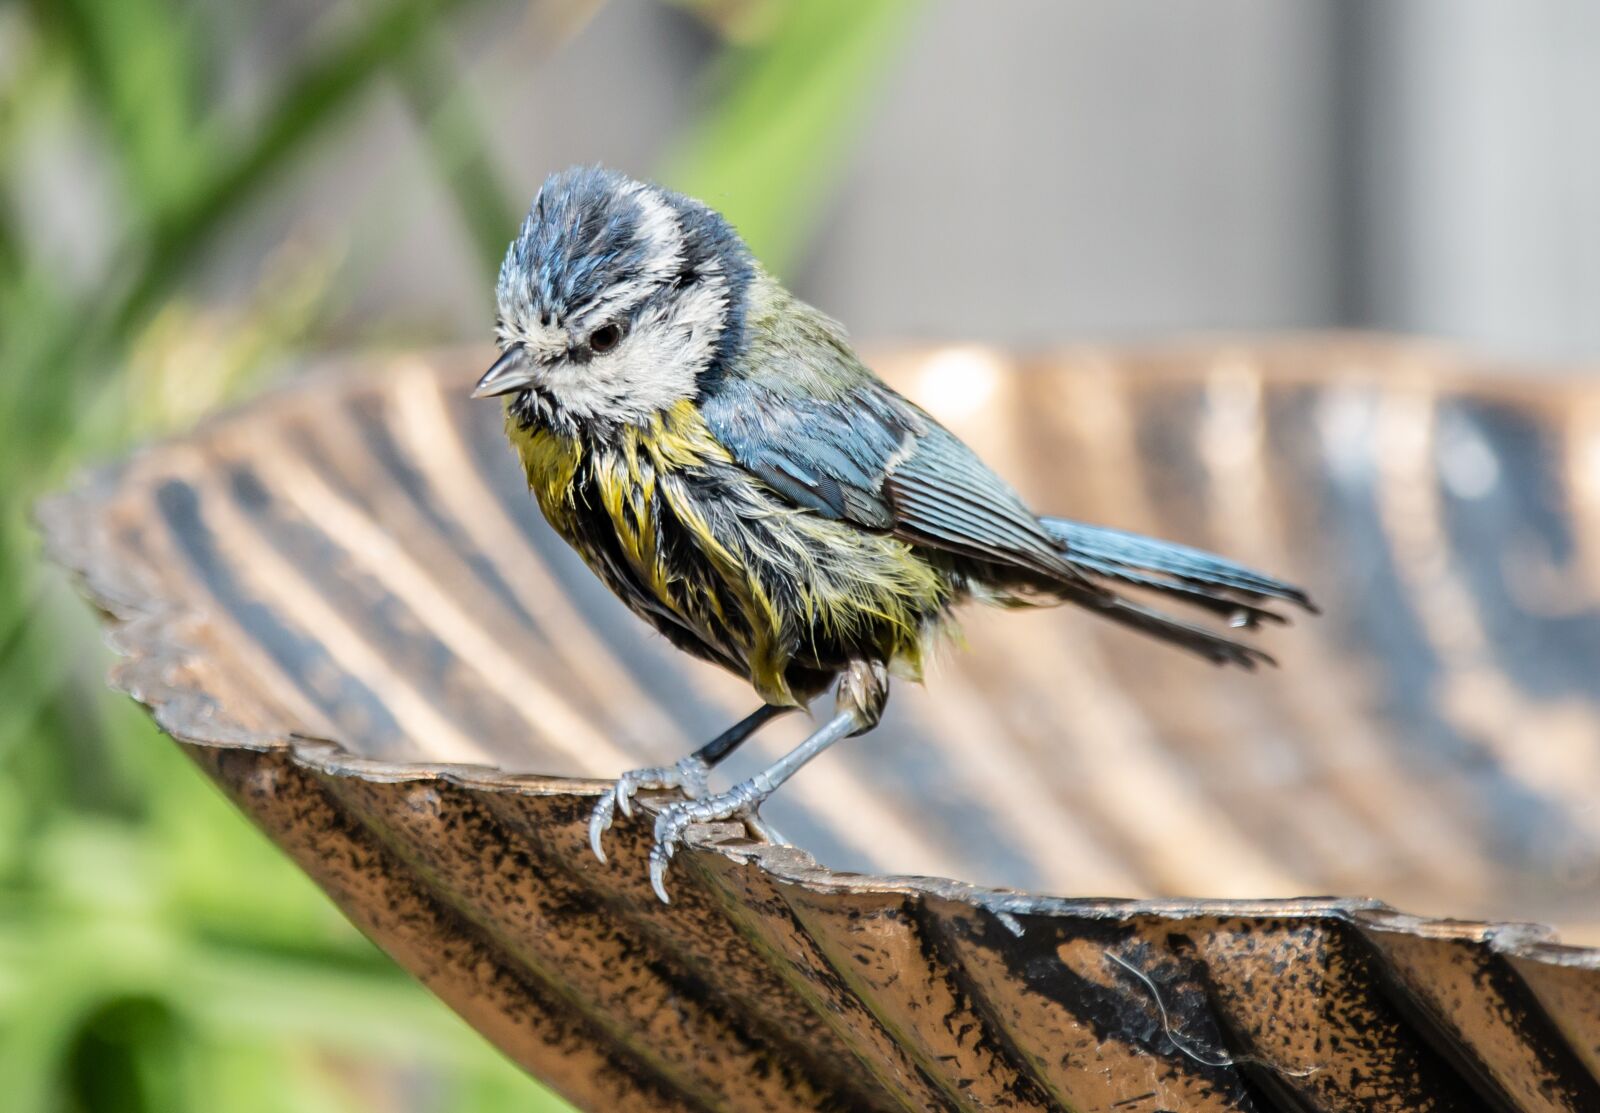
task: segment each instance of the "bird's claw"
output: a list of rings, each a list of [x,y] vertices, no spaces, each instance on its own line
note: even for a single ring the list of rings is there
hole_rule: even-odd
[[[664,883],[667,868],[687,828],[693,824],[752,818],[766,794],[758,790],[755,784],[747,781],[724,793],[704,798],[671,803],[658,812],[654,827],[654,843],[649,855],[649,874],[652,887],[657,897],[665,904],[671,902]]]
[[[642,768],[624,773],[613,786],[602,794],[591,813],[589,825],[589,840],[592,851],[602,864],[609,862],[603,850],[602,835],[612,827],[617,810],[631,819],[633,798],[640,791],[679,789],[691,801],[705,795],[710,767],[698,756],[691,754],[671,766]]]

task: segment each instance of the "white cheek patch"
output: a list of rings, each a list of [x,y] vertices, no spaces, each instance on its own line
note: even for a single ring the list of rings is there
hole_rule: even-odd
[[[584,362],[563,361],[547,368],[541,384],[560,406],[575,417],[637,423],[697,393],[697,375],[710,364],[721,332],[728,291],[725,277],[712,271],[672,300],[642,316],[615,350]]]

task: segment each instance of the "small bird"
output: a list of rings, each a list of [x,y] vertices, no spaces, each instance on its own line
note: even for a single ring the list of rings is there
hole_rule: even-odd
[[[1120,531],[1035,514],[966,444],[881,380],[856,357],[840,324],[792,295],[761,267],[727,220],[701,202],[604,168],[579,166],[546,180],[502,263],[497,285],[499,357],[476,385],[473,397],[506,396],[506,428],[544,517],[612,591],[675,646],[750,681],[763,706],[673,766],[627,771],[602,795],[590,818],[590,846],[604,864],[603,834],[642,790],[681,790],[658,814],[648,868],[654,891],[666,903],[665,872],[687,826],[738,818],[765,834],[756,809],[801,766],[844,737],[871,731],[884,711],[892,674],[919,680],[925,655],[967,599],[1011,607],[1069,602],[1222,665],[1253,669],[1266,653],[1118,594],[1122,585],[1148,590],[1246,629],[1284,617],[1264,604],[1279,599],[1316,612],[1304,590],[1210,554]],[[708,794],[708,772],[765,723],[809,704],[832,685],[836,695],[833,717],[772,766],[726,792]]]

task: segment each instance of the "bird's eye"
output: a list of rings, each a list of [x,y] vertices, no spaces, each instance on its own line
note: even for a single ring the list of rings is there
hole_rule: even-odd
[[[594,330],[589,336],[588,345],[592,352],[599,354],[603,354],[615,348],[622,338],[622,330],[616,323],[608,323]]]

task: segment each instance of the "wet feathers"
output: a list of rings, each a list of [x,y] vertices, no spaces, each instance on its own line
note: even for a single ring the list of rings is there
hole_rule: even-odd
[[[676,645],[748,678],[765,701],[782,706],[807,702],[854,661],[877,661],[914,677],[954,606],[970,597],[1011,606],[1068,601],[1218,662],[1252,666],[1266,655],[1213,631],[1169,616],[1118,594],[1128,584],[1245,626],[1279,617],[1263,604],[1276,598],[1310,606],[1300,589],[1204,552],[1036,514],[960,440],[862,366],[838,325],[766,276],[722,218],[698,202],[600,170],[580,168],[547,182],[501,272],[501,360],[479,391],[512,394],[506,425],[544,516],[618,595]]]

